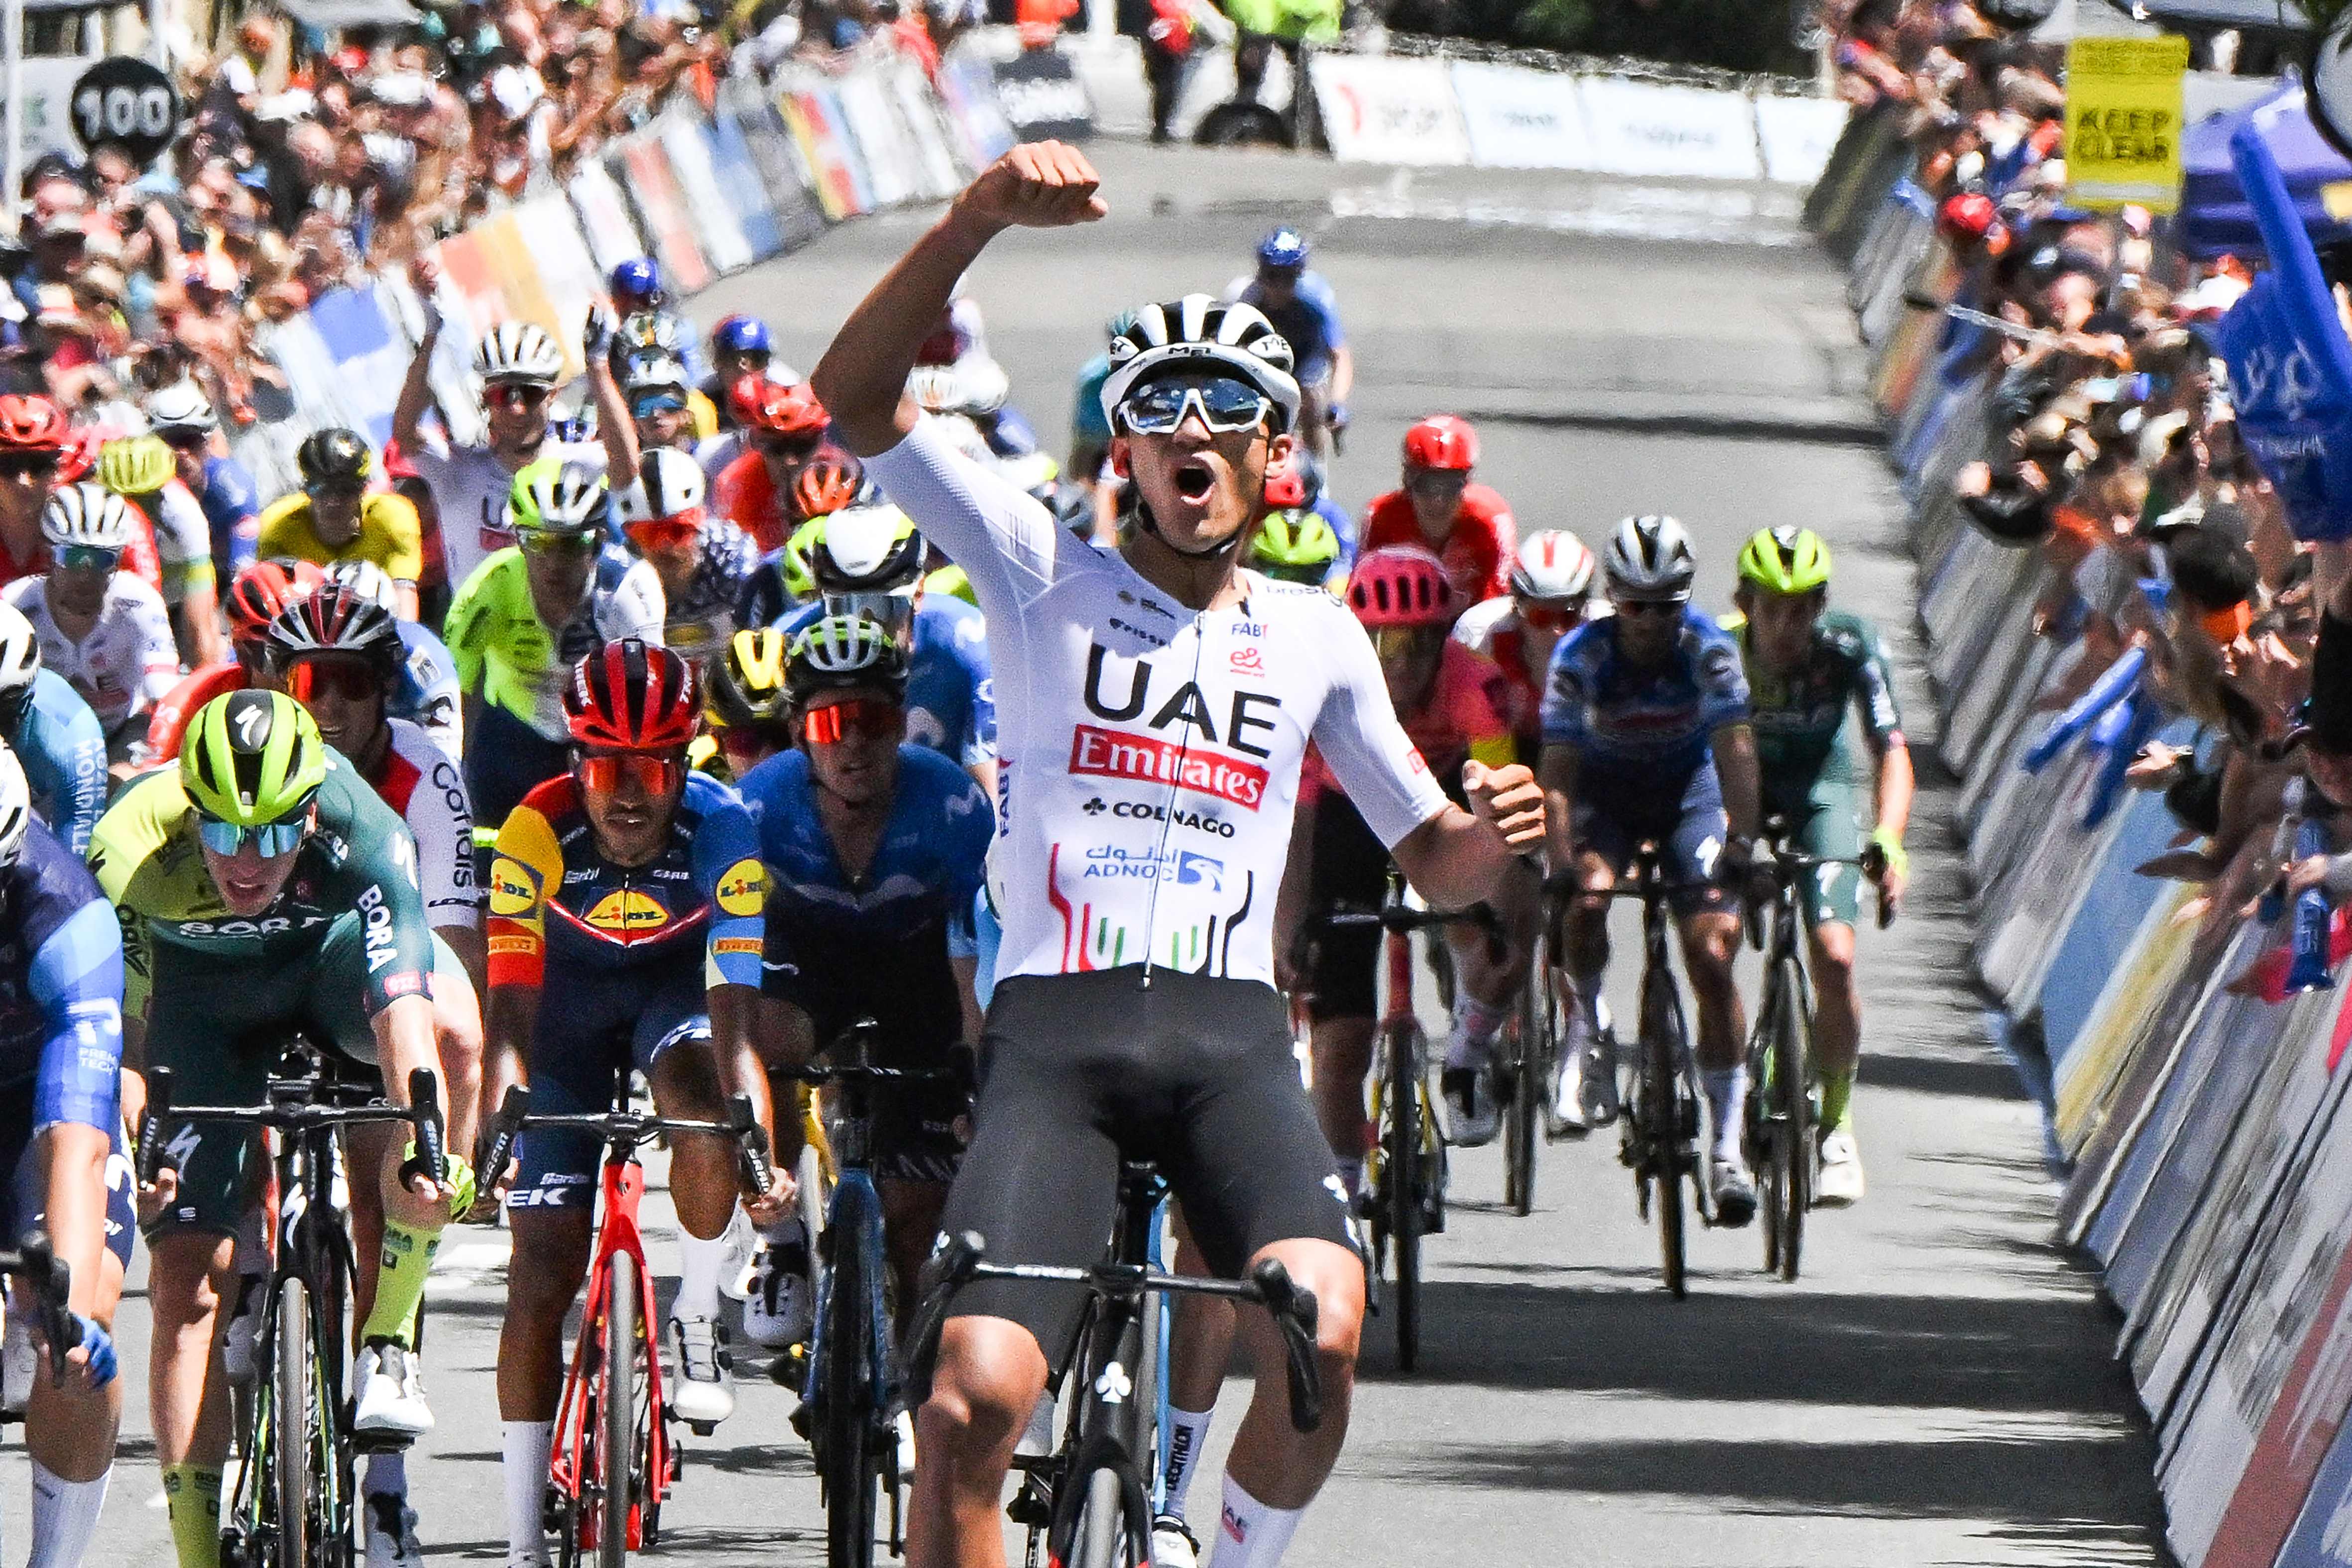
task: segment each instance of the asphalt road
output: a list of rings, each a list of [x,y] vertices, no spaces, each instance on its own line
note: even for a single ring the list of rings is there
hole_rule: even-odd
[[[1654,1231],[1637,1223],[1611,1137],[1545,1150],[1534,1218],[1502,1213],[1497,1151],[1459,1156],[1448,1232],[1430,1244],[1422,1370],[1399,1378],[1384,1324],[1371,1324],[1349,1448],[1290,1555],[1302,1565],[1456,1562],[1682,1565],[2116,1564],[2161,1563],[2147,1433],[2108,1358],[2115,1323],[2082,1273],[2055,1252],[2034,1116],[1983,1035],[1966,970],[1964,890],[1933,765],[1913,836],[1916,887],[1903,922],[1864,938],[1869,1056],[1857,1106],[1872,1193],[1857,1210],[1816,1216],[1801,1284],[1766,1281],[1754,1232],[1696,1235],[1691,1300],[1676,1305],[1657,1290]],[[1222,285],[1243,268],[1255,235],[1278,219],[1306,224],[1341,298],[1362,370],[1355,427],[1333,487],[1353,507],[1393,481],[1396,443],[1412,417],[1444,407],[1480,416],[1486,478],[1513,500],[1522,528],[1567,525],[1594,536],[1624,512],[1672,510],[1696,534],[1706,601],[1722,607],[1738,540],[1755,527],[1801,521],[1836,547],[1839,601],[1874,615],[1887,633],[1917,739],[1933,740],[1893,487],[1854,397],[1862,374],[1836,272],[1794,228],[1795,194],[1769,187],[1645,186],[1558,176],[1368,172],[1305,160],[1099,147],[1112,217],[1083,231],[1007,235],[970,280],[1022,406],[1058,448],[1074,372],[1122,305]],[[488,1383],[503,1286],[504,1233],[453,1231],[436,1282],[427,1383],[440,1424],[410,1469],[436,1560],[498,1559],[502,1548],[498,1427]],[[735,1420],[690,1448],[659,1560],[710,1565],[824,1561],[816,1489],[782,1391],[746,1383]],[[692,306],[705,326],[729,309],[760,310],[804,371],[845,308],[927,218],[905,214],[836,230],[803,253],[719,285]],[[171,1562],[144,1417],[145,1305],[133,1291],[118,1321],[131,1390],[124,1450],[95,1561],[137,1568]],[[21,1542],[26,1466],[14,1437],[0,1452],[0,1515]],[[1214,1471],[1195,1488],[1194,1513],[1214,1520]]]

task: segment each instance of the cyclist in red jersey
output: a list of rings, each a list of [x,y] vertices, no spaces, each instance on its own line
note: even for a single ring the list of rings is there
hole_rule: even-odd
[[[58,486],[77,481],[89,471],[93,444],[70,432],[67,417],[49,398],[35,394],[0,397],[0,587],[24,577],[41,575],[50,570],[49,551],[41,536],[40,520],[48,497]],[[148,518],[133,507],[132,529],[120,566],[162,591],[160,559]]]
[[[1508,574],[1509,597],[1481,601],[1464,613],[1454,625],[1454,640],[1494,661],[1507,685],[1507,716],[1521,760],[1532,765],[1541,751],[1540,705],[1553,648],[1585,620],[1595,558],[1575,535],[1565,530],[1544,530],[1529,536],[1518,548]]]
[[[1440,557],[1456,591],[1474,602],[1507,593],[1507,575],[1516,546],[1516,525],[1507,503],[1496,491],[1470,480],[1478,455],[1477,436],[1467,422],[1448,413],[1425,418],[1408,431],[1403,443],[1402,487],[1377,497],[1367,509],[1360,547],[1366,551],[1395,545],[1418,544]]]
[[[756,398],[744,397],[735,404],[749,446],[718,474],[710,487],[711,509],[751,534],[764,554],[780,549],[802,520],[793,499],[794,479],[823,453],[841,455],[827,441],[828,416],[807,385],[789,387],[769,382],[760,385]]]
[[[312,563],[287,558],[268,558],[251,562],[233,579],[226,601],[234,659],[204,666],[182,679],[152,710],[146,741],[153,761],[159,765],[177,758],[188,719],[213,698],[263,683],[268,665],[266,635],[269,622],[289,604],[327,581],[324,570]]]

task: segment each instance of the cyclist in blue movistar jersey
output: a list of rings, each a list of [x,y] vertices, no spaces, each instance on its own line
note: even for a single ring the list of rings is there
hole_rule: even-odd
[[[1268,233],[1257,246],[1255,275],[1234,279],[1224,298],[1254,306],[1265,315],[1291,346],[1305,402],[1301,425],[1318,455],[1328,458],[1332,436],[1348,427],[1347,405],[1354,378],[1354,362],[1339,319],[1336,295],[1328,280],[1307,267],[1310,245],[1300,230],[1286,225]]]
[[[195,499],[208,525],[211,552],[217,580],[225,583],[256,558],[261,501],[254,477],[237,459],[215,450],[216,415],[208,399],[195,383],[185,381],[160,389],[148,399],[146,407],[151,431],[172,449],[177,477]]]
[[[33,818],[27,780],[13,755],[0,747],[0,1245],[12,1246],[30,1228],[44,1228],[70,1272],[69,1305],[82,1338],[67,1379],[36,1375],[24,1417],[32,1470],[32,1563],[76,1568],[95,1531],[113,1459],[122,1396],[110,1330],[131,1253],[133,1217],[121,1137],[122,948],[115,915],[80,859]]]
[[[1554,649],[1541,707],[1548,840],[1554,893],[1568,893],[1565,963],[1576,993],[1565,1051],[1585,1065],[1581,1109],[1593,1124],[1614,1116],[1615,1066],[1596,1059],[1600,1038],[1594,1009],[1608,956],[1606,894],[1645,840],[1663,851],[1698,1017],[1696,1056],[1715,1122],[1711,1187],[1719,1221],[1736,1227],[1752,1218],[1757,1197],[1739,1152],[1745,1086],[1742,1011],[1731,968],[1742,931],[1734,894],[1759,826],[1759,783],[1748,687],[1736,642],[1688,602],[1696,565],[1684,528],[1671,517],[1631,517],[1618,525],[1603,560],[1613,615],[1581,626]]]
[[[905,739],[949,757],[964,767],[992,799],[996,781],[996,724],[984,617],[977,608],[951,595],[926,591],[923,540],[903,512],[893,506],[850,507],[821,520],[803,556],[820,598],[776,622],[790,638],[827,616],[854,615],[875,621],[905,649],[908,666]]]
[[[973,991],[977,956],[971,920],[993,825],[980,787],[936,751],[905,742],[908,656],[879,625],[858,616],[823,618],[794,638],[787,661],[786,686],[795,746],[751,769],[740,789],[757,822],[771,881],[762,989],[781,1003],[786,1053],[799,1062],[863,1016],[878,1020],[877,1066],[944,1066],[951,1046],[978,1040],[980,1011]],[[917,1300],[916,1279],[961,1156],[966,1099],[960,1088],[929,1085],[884,1099],[873,1145],[889,1253],[902,1303]],[[772,1230],[746,1320],[747,1333],[763,1343],[789,1343],[803,1324],[795,1218]],[[780,1132],[794,1144],[790,1118],[779,1118]]]
[[[36,631],[20,612],[0,604],[0,739],[14,749],[28,780],[36,812],[77,856],[86,852],[91,833],[103,811],[110,785],[104,732],[93,711],[62,677],[42,667]]]

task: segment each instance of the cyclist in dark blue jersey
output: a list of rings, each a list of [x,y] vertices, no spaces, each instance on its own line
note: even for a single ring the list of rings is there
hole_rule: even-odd
[[[110,789],[105,734],[94,712],[61,676],[42,667],[37,635],[29,621],[13,607],[0,606],[0,739],[14,750],[29,784],[35,812],[77,856],[84,854]]]
[[[131,1253],[133,1215],[121,1135],[122,949],[116,917],[81,859],[33,818],[26,778],[13,754],[0,747],[0,1245],[12,1246],[31,1228],[46,1228],[70,1271],[69,1304],[82,1336],[65,1381],[48,1376],[45,1356],[30,1391],[25,1435],[33,1469],[31,1563],[75,1568],[96,1529],[111,1468],[122,1398],[110,1330]]]
[[[216,415],[208,399],[195,383],[184,381],[158,390],[146,402],[151,432],[172,448],[176,475],[197,502],[207,524],[211,555],[218,580],[226,582],[256,559],[261,502],[256,480],[241,463],[215,448]]]
[[[1617,613],[1580,627],[1554,649],[1542,703],[1543,762],[1549,855],[1556,890],[1581,892],[1568,904],[1564,956],[1577,995],[1565,1054],[1582,1070],[1579,1109],[1595,1124],[1616,1113],[1614,1065],[1598,1059],[1601,1039],[1594,1009],[1608,956],[1606,894],[1645,840],[1664,850],[1698,1019],[1696,1054],[1715,1124],[1710,1183],[1719,1221],[1738,1227],[1753,1216],[1756,1193],[1739,1150],[1746,1083],[1741,1054],[1745,1026],[1731,968],[1742,931],[1735,894],[1759,825],[1758,770],[1747,686],[1737,643],[1688,602],[1696,565],[1683,526],[1669,517],[1643,516],[1621,522],[1603,558],[1609,598]]]
[[[946,1065],[955,1044],[978,1040],[980,1011],[972,992],[977,958],[971,915],[993,827],[987,801],[974,781],[937,752],[904,741],[908,660],[882,627],[860,617],[823,618],[795,639],[785,674],[797,745],[753,768],[740,789],[757,822],[770,883],[762,988],[781,1012],[779,1038],[790,1061],[803,1061],[863,1016],[877,1019],[877,1065],[931,1068]],[[881,1098],[873,1149],[899,1301],[916,1301],[915,1281],[961,1153],[966,1096],[959,1087],[929,1085]],[[763,1338],[796,1324],[790,1222],[771,1242],[746,1331]],[[778,1117],[780,1132],[794,1143],[788,1118]]]
[[[1255,274],[1233,280],[1224,298],[1251,305],[1264,313],[1291,346],[1306,403],[1301,429],[1320,458],[1331,455],[1331,435],[1347,428],[1347,407],[1354,378],[1354,361],[1340,322],[1336,295],[1327,278],[1307,267],[1311,247],[1303,232],[1286,225],[1268,233],[1257,246]]]

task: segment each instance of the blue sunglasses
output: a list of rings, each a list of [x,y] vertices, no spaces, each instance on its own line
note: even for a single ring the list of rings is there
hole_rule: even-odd
[[[236,855],[248,839],[254,842],[261,858],[271,859],[291,852],[301,845],[308,825],[299,818],[250,827],[200,816],[197,825],[200,839],[207,849],[225,857]]]

